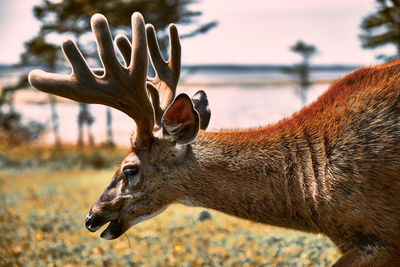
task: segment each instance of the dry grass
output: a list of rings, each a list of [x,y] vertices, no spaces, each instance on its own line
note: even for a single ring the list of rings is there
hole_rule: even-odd
[[[72,145],[65,145],[58,147],[50,146],[46,146],[39,144],[23,143],[16,146],[11,146],[5,142],[0,142],[0,169],[11,169],[44,168],[54,170],[61,170],[74,168],[85,169],[91,168],[94,169],[98,169],[111,168],[120,163],[124,155],[128,152],[128,148],[114,148],[105,146],[87,147],[79,148]]]
[[[85,215],[109,181],[112,175],[111,170],[75,170],[49,171],[41,169],[20,171],[13,170],[0,171],[0,266],[82,266],[86,265],[101,266],[255,266],[325,266],[333,263],[340,255],[329,240],[323,236],[307,234],[249,222],[222,214],[211,210],[212,219],[200,221],[199,216],[203,209],[173,205],[160,215],[154,218],[135,226],[119,239],[112,241],[103,240],[99,236],[100,231],[94,234],[87,231],[84,226]]]

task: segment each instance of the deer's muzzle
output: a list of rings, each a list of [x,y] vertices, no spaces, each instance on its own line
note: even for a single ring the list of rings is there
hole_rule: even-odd
[[[108,222],[110,223],[105,230],[101,233],[101,237],[108,240],[117,238],[123,234],[127,229],[122,222],[118,219],[117,212],[113,212],[113,213],[106,216],[100,213],[95,213],[92,208],[86,216],[85,225],[88,230],[92,232],[95,232]]]
[[[105,219],[100,216],[94,216],[94,214],[91,209],[86,217],[85,224],[86,227],[89,231],[94,232],[96,231],[107,222]]]

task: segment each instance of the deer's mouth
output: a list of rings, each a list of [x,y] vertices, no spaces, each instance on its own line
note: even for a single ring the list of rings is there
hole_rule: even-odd
[[[91,209],[86,217],[86,219],[85,224],[87,229],[91,232],[95,232],[98,230],[103,226],[109,222],[110,222],[110,224],[104,232],[106,232],[109,228],[114,230],[111,232],[116,232],[115,228],[117,228],[116,224],[120,225],[120,223],[116,223],[119,221],[118,216],[118,212],[113,212],[104,217],[104,214],[94,213]],[[114,223],[111,222],[116,222]]]
[[[166,207],[164,207],[156,211],[146,214],[141,215],[132,219],[129,221],[125,222],[120,220],[121,219],[113,220],[112,220],[106,229],[101,233],[100,237],[109,240],[115,239],[119,237],[124,233],[132,226],[151,218],[157,215],[166,209]]]
[[[115,239],[121,236],[129,227],[124,226],[124,223],[119,220],[112,220],[104,231],[101,233],[100,237],[105,239],[110,240]]]
[[[117,238],[123,234],[129,227],[130,226],[126,227],[124,223],[119,219],[109,220],[102,218],[98,216],[93,216],[93,214],[89,212],[88,216],[86,218],[86,227],[89,231],[94,232],[95,232],[101,228],[101,227],[109,222],[109,224],[105,230],[101,233],[100,237],[105,238],[103,239],[111,240]]]
[[[98,216],[97,218],[93,218],[93,214],[89,213],[86,219],[86,226],[88,230],[92,232],[96,232],[98,230],[104,225],[109,222],[109,224],[105,230],[101,233],[100,237],[105,238],[103,239],[111,240],[117,238],[123,234],[129,227],[130,226],[126,227],[125,225],[122,221],[118,219],[112,220],[98,220]]]
[[[95,215],[91,210],[88,214],[86,218],[86,227],[90,232],[95,232],[99,229],[104,225],[109,222],[109,224],[105,230],[101,233],[100,237],[109,240],[115,239],[119,237],[124,233],[132,226],[146,220],[151,218],[157,215],[167,208],[163,207],[153,212],[143,214],[130,219],[131,220],[124,220],[120,217],[114,216],[106,218],[101,216]]]

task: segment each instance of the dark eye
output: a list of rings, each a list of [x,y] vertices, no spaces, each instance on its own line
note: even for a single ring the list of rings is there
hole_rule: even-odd
[[[128,166],[124,168],[123,171],[124,176],[129,179],[130,178],[134,178],[138,173],[138,167],[136,166]]]

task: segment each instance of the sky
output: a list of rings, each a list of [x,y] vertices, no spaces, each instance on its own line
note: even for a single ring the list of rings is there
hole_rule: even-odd
[[[182,40],[182,64],[191,64],[229,63],[238,64],[291,64],[299,61],[300,57],[290,51],[290,46],[299,40],[316,46],[318,52],[312,59],[313,64],[375,64],[379,61],[375,58],[379,53],[394,51],[390,46],[379,50],[362,49],[359,37],[361,19],[374,11],[376,6],[374,0],[278,0],[200,0],[198,4],[193,4],[192,9],[204,12],[199,22],[218,21],[218,26],[206,34]],[[23,48],[23,42],[35,36],[39,28],[39,24],[32,15],[32,7],[42,0],[0,0],[0,63],[16,63]],[[188,29],[178,25],[178,30],[185,33]]]

